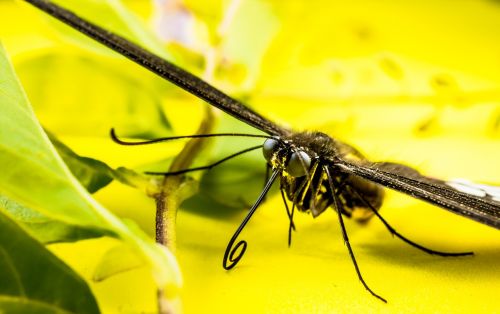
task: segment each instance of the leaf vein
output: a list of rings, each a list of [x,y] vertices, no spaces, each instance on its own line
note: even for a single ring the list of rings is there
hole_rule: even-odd
[[[19,292],[22,296],[26,296],[26,292],[19,273],[8,253],[3,247],[0,247],[0,255],[2,255],[5,262],[9,268],[10,268],[13,275],[17,284]]]

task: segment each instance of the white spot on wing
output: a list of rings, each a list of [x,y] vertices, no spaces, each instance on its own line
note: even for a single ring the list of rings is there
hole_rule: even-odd
[[[500,201],[500,186],[492,186],[483,184],[475,183],[471,181],[464,179],[455,179],[445,183],[455,189],[464,193],[465,193],[481,197],[485,197],[487,195],[491,196],[494,201]]]
[[[460,183],[455,182],[457,181],[453,181],[451,182],[447,182],[446,184],[455,189],[461,192],[472,195],[480,197],[484,197],[487,195],[485,191],[478,187],[474,186],[467,185]]]
[[[480,184],[482,185],[477,185],[479,186],[488,194],[494,197],[500,197],[500,187],[486,185]]]

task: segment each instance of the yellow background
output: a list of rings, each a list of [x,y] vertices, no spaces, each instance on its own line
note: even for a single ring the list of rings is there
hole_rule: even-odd
[[[500,70],[500,2],[485,1],[421,1],[417,3],[397,1],[359,1],[349,2],[311,1],[306,10],[294,8],[297,20],[285,22],[264,60],[257,84],[260,90],[252,101],[258,111],[278,121],[299,129],[318,128],[357,146],[372,159],[399,161],[416,166],[422,171],[443,178],[469,178],[478,181],[500,183],[500,132],[492,128],[494,114],[499,112]],[[389,301],[385,305],[368,294],[357,279],[346,249],[333,211],[328,211],[315,220],[304,214],[296,214],[297,231],[290,249],[286,247],[287,219],[279,196],[275,195],[260,208],[242,236],[249,244],[246,255],[236,269],[226,273],[221,267],[222,257],[227,242],[246,213],[238,212],[226,219],[215,219],[180,210],[177,222],[177,255],[185,280],[181,294],[185,313],[329,313],[333,312],[456,313],[492,313],[500,311],[500,241],[498,231],[391,191],[380,213],[402,234],[423,245],[445,251],[475,251],[475,257],[444,258],[427,255],[393,238],[376,219],[364,226],[348,221],[347,227],[353,248],[365,279],[369,286]],[[90,283],[104,313],[134,313],[155,311],[154,288],[142,271],[138,270],[113,277],[102,283]],[[45,22],[36,18],[41,14],[32,9],[6,0],[0,2],[0,36],[15,62],[38,47],[56,45],[37,31]],[[80,154],[101,159],[113,166],[134,166],[150,160],[172,147],[152,147],[136,150],[112,146],[108,139],[69,136],[61,138]],[[96,194],[97,199],[119,216],[135,219],[152,237],[154,233],[154,204],[139,191],[114,183]],[[112,240],[104,239],[52,246],[54,250],[86,278],[90,278],[93,267]],[[166,110],[177,128],[189,133],[197,125],[193,122],[194,108],[189,113],[170,107]],[[425,133],[415,132],[416,126],[432,114],[436,107],[444,110],[438,126]],[[440,91],[432,88],[431,80],[441,74],[458,81],[458,89]],[[379,63],[387,56],[403,69],[403,78],[393,78]],[[128,1],[129,5],[144,15],[148,15],[148,2]],[[467,101],[453,102],[457,94]]]

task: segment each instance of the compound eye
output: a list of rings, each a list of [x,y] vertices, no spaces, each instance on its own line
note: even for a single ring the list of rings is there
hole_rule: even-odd
[[[266,160],[269,161],[272,157],[274,153],[277,149],[279,145],[279,141],[275,139],[271,138],[270,138],[266,140],[265,141],[263,145],[263,154]]]
[[[296,177],[301,177],[305,175],[306,175],[307,171],[308,171],[311,164],[311,159],[309,155],[305,152],[303,151],[296,151],[298,152],[293,152],[290,157],[286,170],[291,176]]]

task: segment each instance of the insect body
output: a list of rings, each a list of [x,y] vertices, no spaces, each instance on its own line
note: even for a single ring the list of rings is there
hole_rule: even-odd
[[[498,188],[464,182],[449,182],[425,176],[408,166],[387,162],[371,162],[366,159],[354,148],[319,132],[293,132],[270,121],[201,79],[127,40],[102,28],[47,0],[25,0],[77,30],[98,41],[219,109],[269,135],[221,134],[194,135],[188,137],[206,137],[223,135],[261,137],[267,138],[262,146],[264,155],[272,172],[261,194],[229,242],[223,257],[223,268],[232,269],[241,259],[247,247],[246,241],[237,241],[239,235],[261,203],[274,182],[279,178],[283,199],[287,198],[293,202],[292,210],[287,209],[290,220],[289,237],[294,226],[293,221],[294,208],[304,212],[310,212],[315,218],[329,207],[333,207],[337,214],[343,238],[353,262],[357,275],[364,286],[372,295],[385,302],[385,300],[370,289],[363,279],[350,244],[343,219],[343,215],[361,221],[375,215],[394,236],[415,247],[428,253],[444,256],[454,256],[471,255],[471,252],[449,253],[431,250],[412,241],[397,232],[378,212],[383,200],[383,187],[387,187],[417,198],[483,224],[500,229],[500,193]],[[256,146],[231,155],[211,165],[169,173],[149,173],[157,175],[173,175],[210,168],[224,161],[260,147]],[[115,141],[122,143],[116,136],[112,131]],[[146,143],[158,142],[165,139],[158,139]]]
[[[318,216],[333,204],[333,198],[328,186],[328,177],[323,169],[323,165],[333,165],[337,158],[349,159],[355,162],[362,162],[366,159],[353,147],[334,139],[323,133],[317,132],[302,132],[293,134],[281,144],[278,140],[268,139],[264,145],[264,154],[272,167],[284,169],[281,179],[281,185],[286,192],[288,198],[299,211],[311,213],[314,218]],[[354,187],[373,208],[378,210],[382,204],[384,191],[380,186],[370,181],[342,172],[337,169],[331,168],[332,178],[335,185],[341,187],[336,192],[343,205],[342,214],[360,221],[368,220],[373,214],[372,210],[358,197],[342,187],[348,185]],[[271,150],[270,154],[267,150]]]
[[[372,295],[385,302],[386,300],[371,290],[365,282],[358,267],[354,254],[349,242],[342,215],[353,218],[359,221],[364,221],[375,215],[379,218],[390,232],[405,242],[428,253],[444,256],[459,256],[472,255],[472,252],[455,253],[441,252],[424,247],[408,239],[392,228],[378,212],[383,200],[384,190],[380,185],[346,170],[345,165],[383,172],[384,170],[392,169],[416,178],[432,181],[432,179],[421,176],[416,170],[403,165],[391,163],[372,163],[365,159],[361,153],[351,146],[336,140],[321,132],[290,132],[288,136],[280,137],[272,137],[266,140],[263,146],[263,153],[273,172],[261,195],[229,242],[224,255],[223,267],[228,270],[232,268],[240,261],[247,247],[246,240],[235,243],[240,233],[246,225],[276,178],[280,175],[282,196],[284,189],[289,200],[293,202],[292,212],[284,199],[290,221],[289,234],[289,245],[291,240],[291,232],[294,227],[293,220],[294,207],[303,212],[309,212],[315,217],[325,211],[331,205],[337,213],[343,237],[360,280],[365,287]]]

